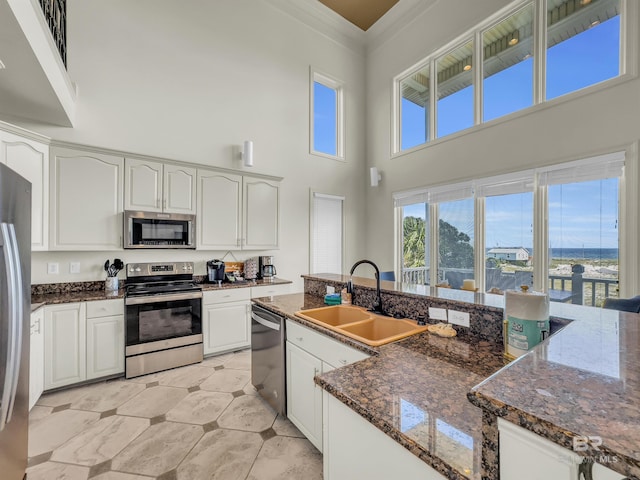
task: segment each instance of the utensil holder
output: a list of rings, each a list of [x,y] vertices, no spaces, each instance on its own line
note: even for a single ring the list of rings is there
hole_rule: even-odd
[[[105,289],[108,291],[117,291],[119,287],[119,281],[118,277],[107,277],[105,281]]]

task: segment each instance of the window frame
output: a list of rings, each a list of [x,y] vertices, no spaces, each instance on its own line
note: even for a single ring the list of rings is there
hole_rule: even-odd
[[[436,143],[458,137],[485,126],[509,121],[518,116],[527,114],[537,108],[546,108],[601,89],[637,76],[637,66],[635,42],[639,29],[630,25],[631,19],[636,18],[637,7],[629,4],[628,0],[620,0],[620,21],[619,72],[617,76],[570,92],[548,100],[546,96],[547,24],[546,26],[547,0],[516,0],[475,26],[394,77],[392,81],[391,158],[397,157],[417,151]],[[534,14],[534,32],[533,49],[534,53],[532,105],[487,121],[482,120],[484,99],[483,82],[484,59],[482,37],[483,33],[497,25],[512,15],[529,6],[533,4]],[[474,102],[474,122],[472,126],[441,137],[436,135],[437,105],[437,60],[449,51],[453,50],[470,39],[474,42],[474,73],[473,78]],[[399,84],[406,78],[416,73],[429,64],[430,75],[429,124],[425,142],[403,150],[401,141],[402,129],[402,90]]]
[[[340,161],[345,161],[345,103],[344,94],[345,86],[344,82],[312,68],[310,68],[309,83],[309,93],[310,97],[309,112],[309,153],[312,155]],[[325,152],[319,151],[314,149],[315,139],[315,123],[314,119],[315,111],[315,82],[336,91],[336,155],[329,154]]]
[[[438,198],[450,191],[458,191],[472,184],[474,205],[474,277],[479,291],[485,291],[486,271],[485,257],[476,253],[485,251],[485,195],[478,194],[481,189],[493,185],[506,185],[524,182],[529,185],[533,184],[533,247],[536,257],[533,267],[533,289],[547,293],[549,272],[548,251],[548,187],[542,179],[543,175],[563,170],[578,169],[586,169],[603,162],[618,161],[622,158],[623,165],[620,176],[616,176],[619,182],[618,190],[619,266],[618,283],[620,296],[632,296],[640,283],[640,274],[636,268],[640,247],[632,235],[640,230],[640,220],[633,213],[632,205],[636,205],[640,194],[636,189],[626,187],[637,184],[640,174],[638,162],[638,146],[634,144],[623,148],[618,148],[577,159],[528,170],[478,179],[473,181],[434,187],[419,188],[393,194],[396,219],[395,245],[396,249],[396,271],[402,276],[402,209],[405,205],[423,202],[427,204],[431,218],[438,218]],[[435,286],[438,282],[437,271],[434,261],[438,255],[438,237],[437,222],[430,222],[430,259],[424,261],[432,267],[429,276],[429,285]]]

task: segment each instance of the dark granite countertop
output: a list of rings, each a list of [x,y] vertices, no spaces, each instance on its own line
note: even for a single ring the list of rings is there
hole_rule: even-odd
[[[467,394],[471,388],[504,366],[501,346],[485,342],[470,344],[459,338],[441,338],[428,333],[419,334],[401,341],[375,348],[366,346],[295,316],[295,311],[324,306],[323,299],[307,294],[292,294],[267,299],[263,298],[253,299],[256,303],[369,353],[370,358],[316,377],[316,381],[319,385],[445,476],[454,479],[480,479],[482,475],[482,411],[468,402]]]
[[[40,284],[32,285],[31,306],[31,313],[43,306],[49,304],[58,304],[123,298],[125,293],[124,285],[117,291],[106,291],[104,287],[104,281],[97,281],[93,282],[83,282],[48,284]],[[226,282],[219,286],[216,284],[200,283],[204,291],[230,289],[233,288],[247,288],[255,286],[265,286],[274,285],[291,284],[292,282],[288,280],[277,278],[268,281],[262,280],[255,280],[239,283]],[[125,284],[124,280],[121,285]]]
[[[473,388],[468,397],[474,404],[548,439],[570,450],[574,436],[597,436],[603,441],[599,451],[589,451],[581,453],[616,460],[603,463],[606,467],[630,477],[640,478],[640,315],[586,307],[575,307],[580,318],[518,360]]]

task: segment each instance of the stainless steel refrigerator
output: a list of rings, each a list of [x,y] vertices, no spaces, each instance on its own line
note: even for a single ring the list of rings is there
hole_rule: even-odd
[[[4,480],[20,480],[24,478],[27,462],[29,369],[29,349],[31,258],[31,184],[5,165],[0,164],[0,477]]]

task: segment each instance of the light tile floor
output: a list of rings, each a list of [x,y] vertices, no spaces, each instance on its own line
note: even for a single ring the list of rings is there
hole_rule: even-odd
[[[288,419],[275,414],[257,393],[250,382],[250,350],[206,358],[203,363],[127,380],[119,379],[43,395],[30,414],[28,480],[147,480],[155,478],[161,480],[277,480],[322,479],[322,456]]]

